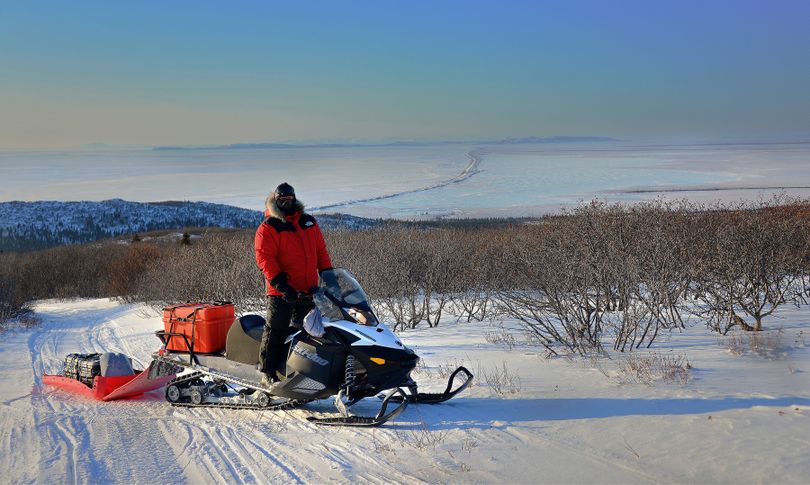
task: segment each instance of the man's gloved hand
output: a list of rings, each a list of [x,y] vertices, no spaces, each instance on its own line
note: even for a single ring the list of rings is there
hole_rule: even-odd
[[[333,268],[328,268],[320,271],[320,276],[323,282],[323,284],[326,288],[330,288],[336,290],[339,288],[339,285]]]
[[[288,277],[285,272],[281,272],[274,277],[270,282],[270,285],[278,291],[282,293],[285,301],[290,304],[295,303],[298,298],[298,293],[288,282]]]
[[[296,302],[298,298],[298,293],[295,289],[288,285],[287,284],[285,289],[281,290],[284,295],[284,300],[288,303],[292,304]]]

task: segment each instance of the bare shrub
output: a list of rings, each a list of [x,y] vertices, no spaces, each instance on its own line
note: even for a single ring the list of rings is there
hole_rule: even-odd
[[[444,379],[448,379],[451,374],[459,367],[465,365],[464,360],[454,359],[453,360],[441,363],[436,366],[436,371],[440,377]]]
[[[602,355],[592,354],[587,356],[587,359],[581,362],[585,368],[595,369],[601,373],[605,377],[609,379],[613,379],[613,375],[609,372],[603,364],[601,357],[610,357],[606,355]]]
[[[532,227],[513,228],[500,265],[509,277],[504,279],[497,298],[499,312],[516,319],[533,339],[545,346],[551,355],[568,352],[586,354],[601,350],[603,335],[612,335],[614,349],[624,351],[651,346],[661,332],[686,328],[686,316],[695,315],[706,320],[712,328],[724,333],[736,325],[753,330],[761,329],[761,321],[784,303],[805,304],[810,264],[810,210],[806,202],[778,198],[758,205],[731,207],[720,204],[707,208],[695,203],[654,201],[631,205],[592,202],[555,217],[547,217]],[[688,304],[688,296],[699,304]]]
[[[488,369],[479,363],[477,371],[478,372],[479,380],[483,380],[499,397],[504,397],[509,394],[518,394],[521,390],[521,381],[519,376],[508,368],[504,361],[500,367],[496,365]]]
[[[458,320],[464,319],[468,323],[474,321],[480,322],[493,315],[493,291],[482,288],[475,288],[467,290],[457,290],[451,297],[452,306],[451,313],[456,316]]]
[[[781,358],[785,353],[785,349],[783,341],[783,331],[780,329],[776,331],[735,333],[724,336],[721,343],[728,351],[736,355],[752,354],[767,359],[774,359]]]
[[[153,262],[137,281],[132,299],[148,302],[155,308],[160,308],[168,304],[183,301],[207,301],[226,300],[234,303],[239,313],[264,310],[265,305],[263,296],[265,292],[263,276],[255,264],[252,233],[240,232],[239,233],[209,235],[193,245],[178,245],[171,249],[165,258]]]
[[[798,347],[802,348],[806,347],[806,340],[804,332],[804,330],[800,330],[796,335],[795,338],[794,343]]]
[[[39,251],[23,253],[8,253],[0,254],[0,320],[19,317],[27,313],[29,303],[35,300],[47,298],[96,297],[111,296],[108,286],[111,274],[128,248],[107,242],[79,246],[65,246]]]
[[[388,453],[394,453],[394,449],[388,441],[384,441],[377,438],[378,428],[372,428],[371,436],[372,446],[375,452],[379,453],[383,452]],[[324,442],[323,445],[330,451],[331,451]]]
[[[638,383],[652,386],[658,380],[669,383],[674,383],[685,385],[689,382],[691,365],[684,355],[652,353],[647,355],[630,354],[625,357],[618,367],[618,374],[615,379],[621,384]]]
[[[422,293],[425,301],[424,305],[427,310],[426,321],[430,327],[438,326],[443,314],[460,286],[466,285],[466,281],[461,281],[461,268],[468,263],[470,255],[466,253],[465,243],[467,239],[461,231],[448,229],[431,230],[422,240],[425,247],[424,251],[428,256],[426,268],[422,283]]]
[[[430,430],[426,422],[421,420],[416,429],[411,430],[395,431],[401,445],[410,447],[418,450],[433,449],[438,445],[444,442],[449,433],[449,430]]]
[[[807,207],[786,197],[778,197],[755,206],[718,207],[703,215],[705,226],[715,229],[708,243],[703,249],[703,260],[696,283],[695,296],[701,304],[695,312],[706,320],[710,328],[725,335],[735,325],[746,331],[761,331],[763,319],[771,315],[781,304],[803,304],[806,288],[807,256],[810,245],[810,234],[807,230]]]
[[[412,228],[400,227],[391,225],[356,236],[364,243],[365,255],[353,261],[351,268],[358,268],[357,273],[366,286],[377,313],[394,321],[394,328],[402,330],[415,327],[426,318],[428,312],[422,286],[423,277],[427,268],[427,259],[420,242],[421,231]]]
[[[485,340],[489,343],[499,345],[503,345],[508,350],[512,350],[516,343],[514,335],[507,329],[500,325],[495,330],[483,333]]]
[[[515,319],[550,352],[557,355],[558,351],[555,346],[560,345],[566,350],[583,354],[601,347],[602,319],[604,312],[604,289],[598,267],[602,264],[598,254],[601,249],[588,241],[593,232],[592,218],[570,218],[560,217],[549,220],[538,226],[524,228],[514,234],[508,246],[509,272],[514,278],[499,291],[498,301],[499,311]]]
[[[30,310],[26,303],[24,296],[18,290],[16,281],[12,274],[15,269],[10,257],[3,255],[0,268],[0,332],[4,329],[9,321],[16,319],[27,314]]]
[[[147,244],[132,244],[127,249],[109,268],[106,280],[105,291],[109,296],[128,297],[134,289],[135,283],[142,273],[162,257],[163,252],[158,246]]]
[[[757,330],[778,307],[787,304],[805,305],[810,295],[810,202],[781,197],[759,204],[702,206],[695,203],[651,201],[632,205],[591,202],[558,215],[534,220],[468,224],[391,222],[366,230],[333,230],[324,232],[333,263],[355,272],[367,291],[380,318],[394,322],[396,330],[438,325],[448,313],[467,323],[497,316],[514,317],[530,340],[544,346],[550,354],[599,352],[609,339],[615,350],[626,351],[651,346],[661,333],[685,328],[689,314],[704,319],[715,330],[724,334],[734,327]],[[255,263],[252,229],[223,233],[208,233],[190,245],[158,245],[144,240],[128,244],[97,243],[22,254],[0,254],[0,316],[18,311],[28,302],[42,298],[119,296],[131,301],[148,301],[160,308],[164,303],[191,300],[232,300],[240,313],[264,309],[264,280]],[[510,346],[509,337],[490,335],[486,338]]]
[[[22,313],[18,314],[16,318],[21,328],[28,329],[38,327],[42,323],[40,317],[35,314],[32,310],[26,308]]]
[[[469,436],[465,436],[461,443],[461,450],[470,453],[480,445],[479,441]]]
[[[504,232],[513,232],[513,226],[501,229],[481,228],[461,232],[456,238],[458,244],[457,253],[464,260],[459,262],[455,277],[456,281],[451,298],[451,312],[460,320],[481,322],[495,314],[494,298],[497,290],[503,286],[504,280],[510,277],[509,270],[502,265],[503,247],[498,243],[503,237]]]
[[[430,327],[437,326],[460,285],[467,284],[460,280],[461,268],[468,263],[469,257],[463,245],[467,239],[457,230],[442,228],[428,228],[411,225],[391,223],[368,231],[338,231],[325,236],[334,261],[346,266],[360,278],[370,297],[375,310],[381,317],[393,319],[396,329],[402,330],[414,328],[424,321]]]
[[[433,372],[427,364],[424,358],[420,358],[417,362],[414,372],[429,378],[433,376]]]
[[[691,249],[695,241],[702,237],[701,229],[695,222],[689,205],[683,202],[652,201],[645,204],[627,207],[619,217],[625,221],[612,229],[608,235],[606,244],[614,248],[609,281],[614,293],[619,296],[618,305],[611,308],[617,316],[618,325],[614,326],[614,349],[623,351],[644,346],[650,347],[662,330],[667,331],[678,328],[684,328],[685,295],[689,289],[695,263]]]
[[[48,298],[95,297],[106,296],[105,284],[111,267],[124,249],[116,245],[96,243],[84,246],[66,246],[20,255],[15,277],[19,291],[28,300]]]

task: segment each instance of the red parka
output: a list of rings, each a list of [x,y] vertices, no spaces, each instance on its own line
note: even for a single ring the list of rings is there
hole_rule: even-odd
[[[290,216],[283,217],[265,210],[266,218],[256,231],[255,240],[255,252],[257,264],[263,273],[266,281],[267,295],[274,296],[284,296],[272,284],[282,272],[287,274],[287,283],[299,292],[308,292],[318,285],[319,272],[332,267],[331,259],[328,254],[322,233],[314,217],[299,210]]]

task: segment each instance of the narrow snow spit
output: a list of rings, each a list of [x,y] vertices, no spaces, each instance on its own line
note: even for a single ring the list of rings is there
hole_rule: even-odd
[[[287,413],[171,408],[159,392],[131,400],[99,404],[40,384],[43,372],[56,372],[65,354],[73,352],[121,351],[146,364],[159,343],[152,332],[160,327],[160,318],[140,306],[105,300],[42,301],[34,308],[42,323],[38,328],[16,330],[0,336],[0,364],[5,373],[0,389],[0,474],[12,483],[48,482],[207,483],[215,482],[304,483],[338,480],[367,483],[467,482],[478,483],[687,482],[798,483],[810,477],[810,354],[804,336],[808,333],[807,309],[784,308],[770,332],[778,333],[779,352],[761,352],[745,337],[718,337],[696,326],[657,345],[654,352],[633,354],[630,366],[625,355],[593,359],[544,359],[544,350],[525,344],[520,334],[507,341],[492,338],[493,328],[510,327],[510,322],[496,322],[491,325],[444,322],[438,328],[410,331],[399,335],[424,358],[415,375],[426,390],[441,390],[448,370],[462,363],[477,374],[475,384],[456,399],[439,406],[413,405],[394,423],[379,429],[324,429],[306,422],[306,416],[329,411],[332,405],[324,400]],[[654,367],[662,362],[682,362],[689,379],[667,379]],[[643,378],[630,379],[627,369],[644,370]]]

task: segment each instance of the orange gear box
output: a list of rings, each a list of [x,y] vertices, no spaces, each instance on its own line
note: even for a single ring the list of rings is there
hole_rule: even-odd
[[[190,352],[186,341],[192,343],[194,353],[217,353],[225,348],[228,331],[235,318],[234,305],[228,302],[205,303],[187,303],[175,305],[164,308],[163,313],[164,332],[185,335],[186,339],[179,335],[168,336],[167,351]]]

